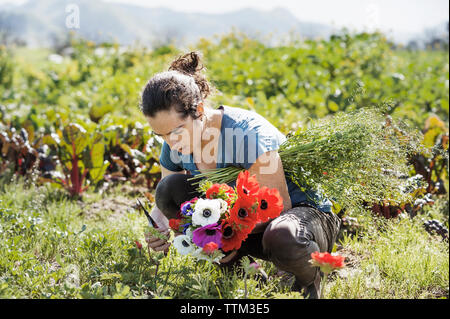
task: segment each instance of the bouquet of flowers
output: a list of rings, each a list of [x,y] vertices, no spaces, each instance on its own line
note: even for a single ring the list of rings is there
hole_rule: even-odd
[[[214,184],[207,181],[201,185],[206,198],[194,198],[181,204],[178,218],[168,220],[170,227],[175,231],[182,234],[175,237],[173,245],[181,255],[191,255],[197,258],[217,262],[225,256],[223,252],[239,249],[257,223],[264,222],[279,216],[283,208],[283,200],[276,188],[260,187],[254,174],[250,176],[249,171],[241,171],[238,176],[236,182],[236,187],[232,188],[227,184]]]

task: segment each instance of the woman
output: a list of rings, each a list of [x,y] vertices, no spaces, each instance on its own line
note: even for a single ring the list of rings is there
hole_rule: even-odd
[[[264,118],[254,112],[235,107],[221,105],[217,108],[210,108],[206,99],[213,89],[202,72],[201,58],[198,52],[190,52],[172,62],[169,71],[155,74],[146,85],[142,94],[141,108],[155,134],[164,139],[160,159],[162,178],[156,189],[156,207],[151,212],[162,233],[168,235],[168,219],[175,217],[181,203],[199,195],[187,178],[209,169],[232,165],[244,168],[257,178],[259,185],[271,188],[277,188],[283,200],[284,209],[280,216],[267,222],[258,224],[238,251],[232,251],[221,260],[222,265],[233,265],[243,256],[247,255],[271,261],[280,269],[292,273],[296,278],[294,289],[301,291],[310,298],[319,298],[320,271],[309,264],[310,254],[315,251],[326,251],[331,252],[340,226],[340,221],[331,211],[331,202],[312,191],[303,191],[295,185],[284,171],[277,149],[286,137]],[[156,237],[145,234],[149,247],[157,251],[166,251],[171,244]]]

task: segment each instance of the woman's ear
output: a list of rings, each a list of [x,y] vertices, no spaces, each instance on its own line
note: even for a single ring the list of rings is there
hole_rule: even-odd
[[[204,111],[204,109],[203,102],[201,102],[197,104],[197,110],[199,113],[203,113]]]
[[[203,102],[200,102],[197,106],[197,113],[201,116],[199,117],[203,117],[204,113],[204,109]]]

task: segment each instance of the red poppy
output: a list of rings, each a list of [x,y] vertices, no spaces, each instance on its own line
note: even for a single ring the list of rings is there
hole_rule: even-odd
[[[205,244],[202,249],[205,254],[209,255],[215,252],[218,248],[218,244],[214,242],[210,242],[206,244]]]
[[[258,215],[256,211],[256,198],[254,205],[248,205],[248,203],[240,198],[238,198],[234,204],[230,211],[230,220],[235,224],[236,224],[239,229],[239,231],[249,233],[253,230],[258,220]]]
[[[244,232],[240,232],[236,225],[232,221],[228,219],[223,221],[221,225],[222,231],[222,237],[221,239],[222,243],[222,247],[221,249],[225,252],[240,248],[243,241],[247,238],[248,234]]]
[[[314,266],[319,266],[324,273],[329,273],[333,270],[335,269],[342,268],[345,266],[344,261],[345,257],[337,255],[331,255],[330,253],[326,252],[321,253],[317,251],[310,254],[312,259],[311,262]]]
[[[249,171],[245,170],[245,171],[239,173],[238,177],[236,181],[236,188],[238,197],[247,203],[251,206],[256,199],[259,189],[259,185],[256,179],[256,175],[250,175]]]
[[[135,243],[137,247],[139,250],[142,249],[142,244],[138,241],[136,239]]]
[[[181,223],[181,219],[170,219],[169,221],[169,225],[172,230],[179,232],[180,225]]]
[[[225,200],[229,206],[231,204],[235,196],[235,192],[234,189],[227,184],[224,183],[220,184],[216,183],[211,186],[206,192],[206,198],[211,199],[221,198]]]
[[[257,212],[259,221],[264,222],[274,218],[278,217],[283,209],[283,200],[279,193],[279,191],[275,188],[269,188],[264,186],[259,189],[257,200],[258,202]]]

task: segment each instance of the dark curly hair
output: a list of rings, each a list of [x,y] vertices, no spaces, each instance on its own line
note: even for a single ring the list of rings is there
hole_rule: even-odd
[[[177,112],[181,113],[183,118],[191,115],[194,119],[198,118],[197,111],[197,105],[208,97],[212,93],[213,87],[207,80],[202,71],[205,67],[201,64],[201,56],[199,52],[195,51],[183,55],[174,60],[167,71],[158,73],[151,78],[146,85],[142,93],[140,108],[145,116],[153,117],[158,111],[169,110],[173,107]]]

